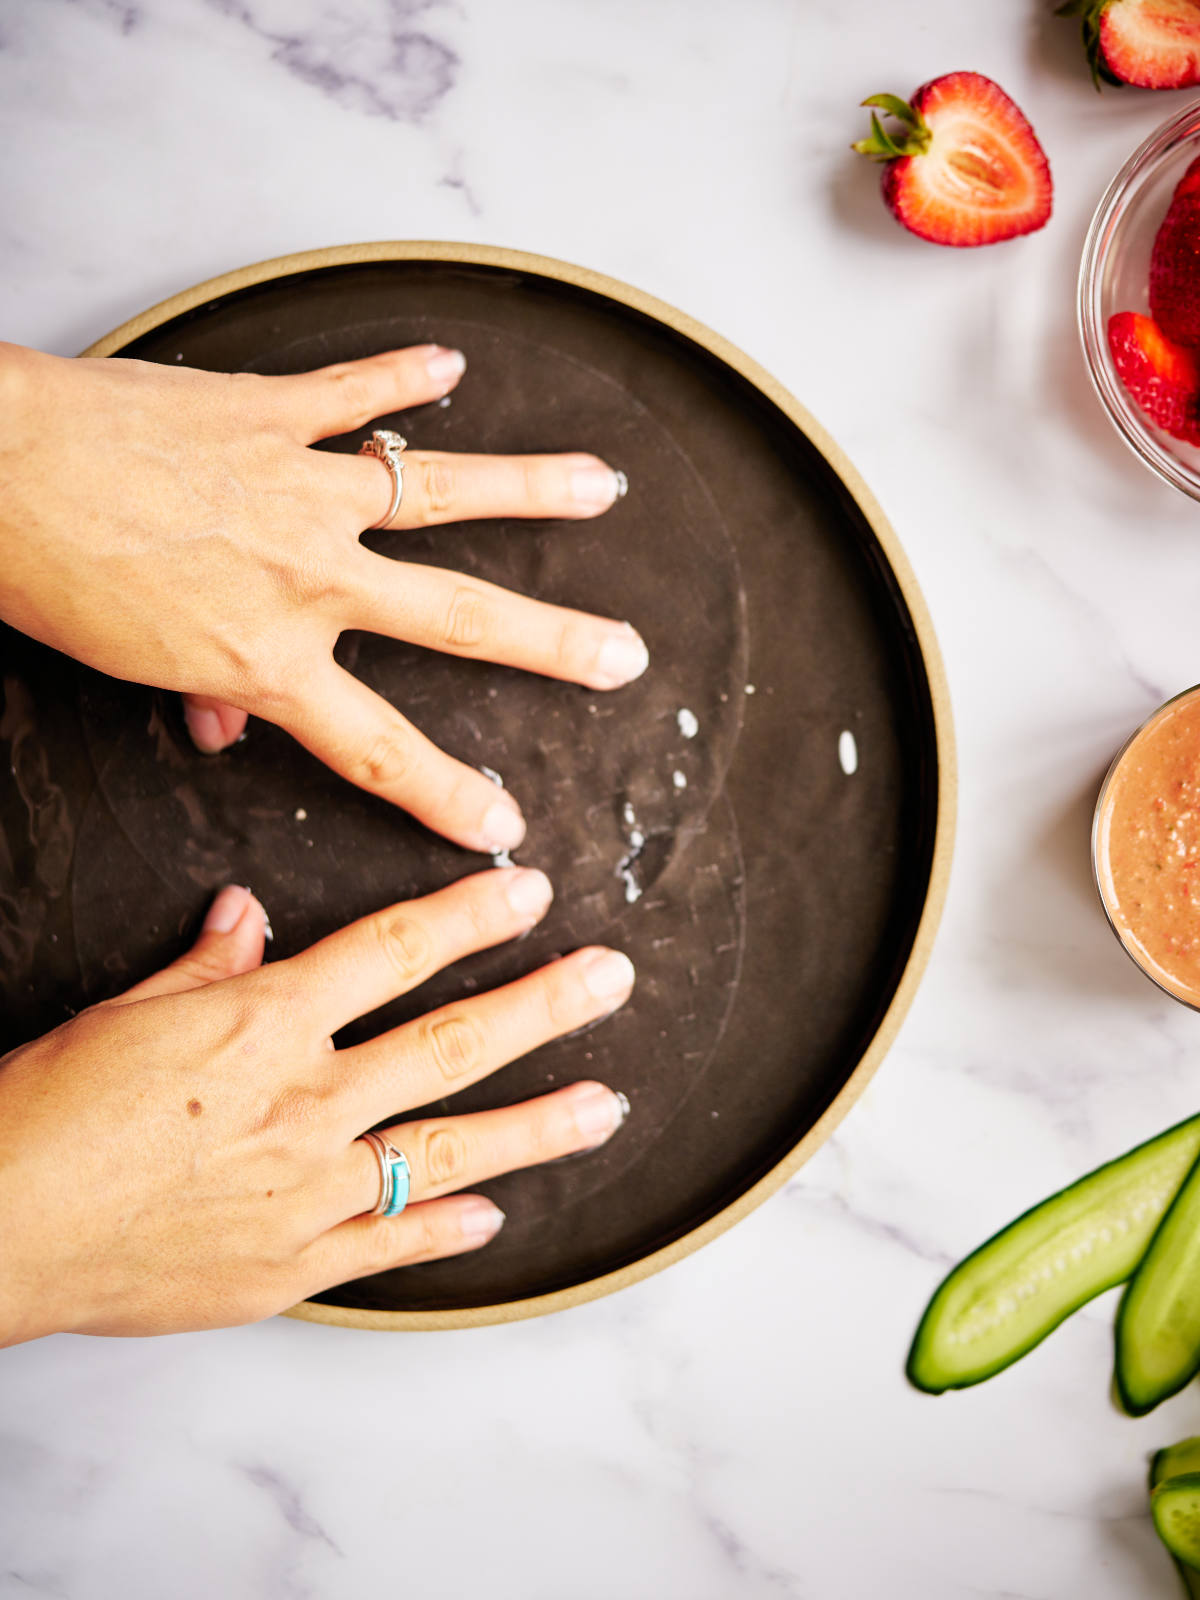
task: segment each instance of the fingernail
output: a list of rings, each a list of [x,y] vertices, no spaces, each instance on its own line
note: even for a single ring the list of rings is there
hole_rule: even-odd
[[[462,1202],[460,1212],[462,1234],[469,1242],[477,1246],[485,1244],[497,1234],[505,1220],[505,1212],[483,1196],[469,1196]]]
[[[553,892],[549,878],[538,869],[519,868],[507,870],[505,886],[508,900],[512,910],[522,917],[540,918],[552,900]]]
[[[574,1097],[573,1112],[577,1127],[582,1137],[590,1141],[589,1148],[607,1139],[620,1127],[628,1111],[628,1101],[601,1084],[588,1084],[581,1087]]]
[[[589,686],[602,689],[619,687],[641,676],[649,665],[649,652],[642,638],[630,624],[624,622],[619,630],[611,633],[601,646],[597,655],[595,672]]]
[[[185,704],[184,711],[185,722],[194,745],[201,753],[210,754],[218,753],[225,747],[225,741],[219,718],[216,712],[209,708],[200,708]]]
[[[587,958],[583,966],[582,976],[588,992],[595,998],[611,1002],[625,999],[631,991],[635,980],[635,970],[629,958],[621,952],[614,950],[602,950],[594,953]]]
[[[449,349],[438,347],[428,359],[426,365],[428,375],[434,383],[448,387],[461,377],[466,367],[466,359],[463,353],[456,349]]]
[[[212,903],[204,920],[202,930],[206,932],[229,933],[237,926],[252,896],[249,890],[239,885],[228,885],[219,892]]]
[[[621,493],[619,477],[609,466],[600,464],[574,469],[570,475],[570,489],[572,497],[578,506],[589,511],[598,512],[609,508]]]
[[[485,815],[482,827],[487,851],[494,854],[513,849],[520,845],[525,836],[526,826],[524,819],[515,802],[506,797],[492,805]]]

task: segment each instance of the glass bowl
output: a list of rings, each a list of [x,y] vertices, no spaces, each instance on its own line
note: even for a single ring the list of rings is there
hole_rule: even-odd
[[[1200,500],[1200,449],[1186,444],[1157,429],[1130,398],[1116,372],[1105,335],[1110,316],[1125,310],[1148,314],[1149,263],[1154,240],[1175,188],[1190,163],[1200,155],[1200,100],[1193,101],[1159,127],[1123,165],[1101,200],[1087,234],[1079,275],[1078,308],[1080,332],[1089,373],[1104,407],[1121,436],[1140,459],[1163,479],[1194,499]]]

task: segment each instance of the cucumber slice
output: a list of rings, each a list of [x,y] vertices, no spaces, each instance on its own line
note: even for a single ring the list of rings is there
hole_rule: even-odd
[[[1190,1472],[1168,1478],[1152,1491],[1151,1506],[1155,1526],[1163,1542],[1177,1561],[1190,1568],[1200,1567],[1200,1472]]]
[[[1152,1493],[1162,1483],[1181,1474],[1200,1472],[1200,1438],[1192,1437],[1157,1452],[1152,1461],[1150,1483]],[[1173,1555],[1175,1565],[1189,1600],[1200,1600],[1200,1571]]]
[[[1169,1478],[1187,1473],[1200,1472],[1200,1437],[1193,1436],[1156,1452],[1152,1460],[1150,1481],[1152,1489]]]
[[[1116,1384],[1123,1405],[1131,1415],[1143,1415],[1185,1386],[1200,1369],[1200,1169],[1198,1165],[1185,1180],[1153,1237],[1123,1296],[1116,1320]]]
[[[918,1327],[908,1359],[907,1376],[916,1387],[934,1394],[975,1384],[1004,1369],[1035,1346],[1074,1311],[1101,1292],[1127,1279],[1137,1266],[1163,1216],[1200,1153],[1200,1115],[1179,1124],[1102,1167],[1028,1211],[963,1261],[944,1281],[931,1300]]]

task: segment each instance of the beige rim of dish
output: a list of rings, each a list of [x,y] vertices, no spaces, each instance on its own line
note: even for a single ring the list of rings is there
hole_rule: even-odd
[[[889,1007],[864,1054],[829,1107],[780,1163],[726,1208],[676,1241],[614,1272],[559,1291],[500,1304],[437,1312],[382,1312],[305,1302],[285,1314],[308,1321],[377,1331],[423,1331],[469,1327],[513,1321],[561,1310],[601,1297],[651,1276],[714,1239],[775,1193],[827,1139],[858,1099],[893,1041],[927,965],[945,897],[952,851],[957,789],[953,726],[945,674],[928,611],[904,552],[875,499],[847,457],[807,410],[759,364],[710,329],[664,302],[610,277],[554,259],[499,247],[430,241],[364,243],[296,253],[232,271],[182,292],[135,317],[93,344],[84,355],[107,357],[167,321],[219,297],[275,279],[324,268],[385,261],[445,261],[514,270],[572,284],[627,306],[675,331],[710,352],[744,378],[785,414],[821,453],[848,490],[881,546],[909,611],[927,674],[933,713],[938,765],[937,823],[926,899],[911,952]]]

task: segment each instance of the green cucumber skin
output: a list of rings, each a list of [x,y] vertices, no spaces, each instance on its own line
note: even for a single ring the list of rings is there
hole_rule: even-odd
[[[1186,1546],[1172,1539],[1167,1515],[1172,1501],[1184,1497],[1191,1502],[1200,1517],[1200,1471],[1171,1476],[1156,1486],[1151,1495],[1152,1516],[1161,1541],[1179,1564],[1194,1571],[1200,1560],[1200,1539]]]
[[[906,1376],[917,1389],[933,1394],[972,1386],[1009,1367],[1038,1344],[1083,1304],[1129,1277],[1200,1152],[1200,1116],[1195,1116],[1171,1127],[1098,1168],[1028,1210],[981,1245],[949,1274],[933,1295],[917,1328],[906,1364]],[[1098,1277],[1087,1278],[1081,1270],[1078,1289],[1070,1298],[1050,1307],[1026,1336],[1016,1340],[991,1360],[966,1368],[951,1368],[937,1352],[949,1301],[974,1275],[984,1279],[989,1254],[997,1254],[1023,1230],[1034,1231],[1033,1224],[1042,1222],[1056,1208],[1068,1213],[1071,1203],[1087,1185],[1098,1190],[1097,1210],[1103,1204],[1104,1181],[1173,1156],[1179,1169],[1173,1191],[1144,1230],[1145,1242],[1137,1245],[1137,1253]]]
[[[1187,1600],[1200,1600],[1200,1572],[1168,1551],[1185,1593]]]
[[[1200,1472],[1200,1436],[1193,1436],[1157,1451],[1152,1459],[1150,1481],[1152,1490],[1167,1479],[1187,1473]]]
[[[1187,1385],[1200,1370],[1200,1285],[1196,1285],[1195,1262],[1188,1271],[1188,1245],[1200,1242],[1200,1162],[1191,1171],[1161,1221],[1120,1303],[1115,1326],[1115,1378],[1120,1401],[1128,1414],[1141,1417]],[[1163,1322],[1174,1321],[1178,1324],[1180,1309],[1185,1317],[1182,1336],[1169,1334],[1170,1342],[1179,1346],[1174,1355],[1152,1372],[1148,1363],[1162,1343]],[[1183,1301],[1179,1291],[1190,1284],[1195,1286],[1189,1299]]]
[[[1200,1471],[1200,1437],[1192,1437],[1156,1452],[1151,1464],[1150,1487],[1152,1492],[1162,1482],[1185,1473]],[[1200,1572],[1174,1554],[1167,1547],[1189,1600],[1200,1600]]]

